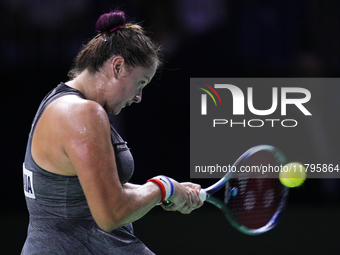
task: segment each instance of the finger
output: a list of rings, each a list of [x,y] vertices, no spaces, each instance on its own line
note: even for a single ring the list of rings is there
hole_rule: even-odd
[[[195,191],[199,194],[201,189],[201,186],[200,185],[196,185],[195,187]]]
[[[183,213],[184,214],[190,214],[194,209],[195,211],[195,207],[189,206],[188,206],[184,208]]]
[[[161,207],[166,211],[177,211],[178,209],[178,205],[174,204],[168,205],[169,206],[161,204]]]
[[[200,208],[204,203],[204,201],[200,198],[199,194],[195,193],[196,194],[192,197],[193,201],[190,206],[192,210],[194,210]]]
[[[197,193],[194,189],[189,188],[188,191],[188,199],[186,203],[187,206],[196,206],[194,205],[198,202],[199,198],[198,194]]]
[[[193,189],[191,193],[190,192],[192,204],[198,204],[200,202],[201,198],[200,199],[199,189],[195,189],[197,188]]]
[[[185,209],[182,209],[186,207],[186,201],[181,202],[183,203],[173,203],[169,206],[164,206],[166,205],[161,204],[162,208],[167,211],[180,211]]]

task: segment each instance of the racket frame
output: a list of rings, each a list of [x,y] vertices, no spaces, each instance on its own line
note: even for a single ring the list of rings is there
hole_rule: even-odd
[[[201,189],[199,194],[202,200],[211,203],[222,211],[232,226],[241,232],[245,234],[252,235],[257,235],[266,232],[276,226],[280,220],[282,216],[286,202],[287,197],[289,192],[289,188],[282,186],[282,196],[279,204],[277,209],[275,213],[269,222],[264,226],[258,229],[249,229],[244,226],[239,225],[227,207],[221,200],[211,195],[216,192],[222,188],[234,175],[234,171],[228,171],[219,181],[212,185],[204,189]],[[260,151],[266,151],[271,152],[274,156],[282,165],[286,164],[286,159],[283,153],[275,147],[268,145],[258,145],[251,148],[242,154],[234,163],[232,169],[237,169],[236,165],[238,165],[254,154]],[[166,206],[170,206],[172,203],[168,200],[162,202]]]
[[[216,183],[200,191],[200,196],[203,200],[208,202],[219,208],[224,214],[232,226],[241,232],[245,234],[252,235],[257,235],[266,232],[276,226],[280,220],[282,216],[286,202],[287,197],[289,192],[289,188],[282,186],[282,196],[279,204],[277,209],[275,213],[269,222],[264,226],[258,229],[249,229],[244,226],[238,224],[238,223],[234,218],[230,211],[224,203],[219,199],[212,196],[212,195],[226,185],[225,184],[234,176],[234,172],[228,172]],[[278,161],[283,165],[286,163],[286,159],[282,152],[276,148],[270,145],[259,145],[251,148],[245,152],[237,159],[233,165],[235,167],[248,158],[252,155],[260,151],[267,151],[271,152]]]
[[[286,163],[286,159],[282,152],[280,151],[276,148],[270,145],[258,145],[251,148],[245,152],[236,160],[231,168],[232,169],[236,169],[236,166],[240,163],[259,151],[268,151],[272,153],[278,160],[278,161],[284,165]],[[206,193],[206,198],[210,197],[212,194],[219,190],[234,176],[234,172],[230,171],[228,171],[219,181],[212,185],[204,189]]]

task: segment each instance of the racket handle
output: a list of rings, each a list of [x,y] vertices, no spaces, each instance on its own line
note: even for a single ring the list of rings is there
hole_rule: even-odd
[[[205,189],[201,189],[199,195],[202,200],[205,201],[207,197],[207,193]]]
[[[202,200],[205,201],[207,197],[207,194],[205,190],[203,189],[201,189],[199,195]],[[172,204],[173,203],[169,200],[165,200],[161,203],[165,206],[171,206]]]

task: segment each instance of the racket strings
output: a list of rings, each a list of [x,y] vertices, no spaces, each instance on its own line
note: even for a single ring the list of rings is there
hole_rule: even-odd
[[[232,216],[238,225],[245,227],[248,229],[258,229],[267,225],[273,217],[279,208],[282,192],[282,186],[277,178],[264,178],[261,172],[254,171],[250,175],[249,173],[243,174],[241,173],[234,176],[236,177],[229,181],[228,190],[233,190],[237,189],[237,194],[233,196],[227,193],[228,198],[225,199],[226,204],[230,211]],[[259,168],[265,164],[272,166],[280,166],[280,162],[276,159],[272,153],[265,151],[261,151],[254,154],[242,162],[237,166],[240,170],[241,166],[242,166],[254,169]],[[254,177],[256,178],[249,178],[249,176]]]

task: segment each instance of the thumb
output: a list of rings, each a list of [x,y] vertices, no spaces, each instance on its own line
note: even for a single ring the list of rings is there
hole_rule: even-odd
[[[194,189],[198,195],[200,193],[201,187],[200,186],[196,186]]]

